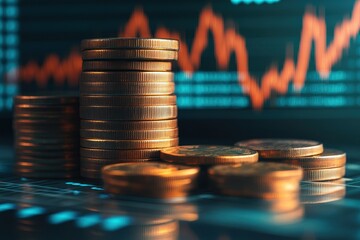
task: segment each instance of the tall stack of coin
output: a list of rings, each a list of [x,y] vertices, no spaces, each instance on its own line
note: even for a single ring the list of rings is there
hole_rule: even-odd
[[[54,178],[61,178],[77,176],[79,169],[79,136],[78,97],[51,96],[15,96],[14,117],[13,123],[15,135],[16,163],[16,171],[20,176],[27,177]]]
[[[303,180],[310,181],[322,181],[333,180],[342,178],[345,174],[346,154],[342,151],[331,149],[324,149],[322,144],[316,141],[287,139],[255,139],[238,142],[235,145],[249,148],[258,151],[260,156],[260,161],[285,163],[302,167],[304,170]]]
[[[85,40],[81,43],[83,63],[83,71],[80,84],[80,113],[81,121],[80,140],[81,148],[80,152],[81,158],[81,175],[88,178],[97,179],[101,177],[100,171],[102,167],[109,164],[125,162],[138,162],[159,159],[159,149],[178,145],[177,113],[176,98],[174,94],[174,86],[172,68],[172,62],[177,60],[179,45],[178,40],[160,39],[116,38],[96,39]]]

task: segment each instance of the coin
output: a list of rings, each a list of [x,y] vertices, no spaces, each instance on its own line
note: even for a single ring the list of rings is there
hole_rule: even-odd
[[[102,173],[106,176],[126,177],[127,176],[150,176],[168,179],[174,179],[186,177],[191,177],[198,174],[199,170],[197,167],[193,167],[157,162],[148,162],[146,163],[123,163],[111,165],[106,167],[102,169]]]
[[[73,150],[77,148],[79,144],[75,143],[65,144],[62,145],[58,144],[46,144],[48,145],[33,143],[16,141],[14,147],[18,149],[29,150],[37,150],[42,151],[40,150],[56,151],[69,150]]]
[[[178,52],[171,50],[159,50],[145,49],[147,50],[141,49],[98,49],[94,50],[86,50],[82,51],[82,60],[109,60],[116,59],[137,60],[177,60],[178,56]]]
[[[113,140],[135,140],[158,139],[162,139],[173,138],[178,137],[178,130],[179,129],[175,128],[174,129],[152,130],[145,130],[135,131],[137,130],[129,131],[108,131],[92,129],[81,129],[80,132],[80,136],[84,138],[96,139]]]
[[[344,166],[346,163],[346,155],[344,152],[337,150],[331,149],[327,149],[325,148],[323,153],[319,155],[310,156],[304,157],[293,158],[275,159],[271,159],[271,161],[278,162],[286,163],[294,165],[300,166],[304,169],[311,169],[330,168],[334,168]]]
[[[255,150],[259,152],[260,158],[291,158],[308,156],[321,154],[323,151],[323,146],[320,142],[304,140],[284,139],[255,139],[251,140],[247,140],[235,143],[236,146],[246,147]]]
[[[175,84],[172,82],[144,82],[146,83],[141,82],[137,82],[131,81],[133,82],[94,82],[88,83],[84,82],[80,82],[80,95],[122,95],[126,96],[137,95],[149,96],[154,95],[169,95],[174,93],[175,89]]]
[[[110,130],[108,131],[115,130],[120,130],[118,131],[125,130],[129,131],[136,130],[151,130],[168,129],[177,128],[177,119],[171,119],[169,120],[144,121],[113,121],[91,120],[81,120],[81,129],[89,129]]]
[[[55,127],[64,128],[78,127],[79,123],[79,121],[71,121],[64,119],[45,120],[41,119],[14,119],[13,121],[13,125],[15,128],[24,129],[33,129],[35,130],[45,128],[51,128]]]
[[[154,49],[171,50],[175,51],[179,49],[179,41],[172,39],[138,38],[106,38],[104,39],[87,39],[81,41],[81,50],[83,51],[89,49],[128,49],[126,48],[133,49]]]
[[[74,104],[78,103],[78,97],[72,96],[64,97],[66,96],[26,96],[22,95],[20,96],[16,96],[14,99],[14,105],[23,104],[43,105],[59,105],[70,104]]]
[[[17,161],[16,164],[17,165],[16,168],[19,169],[28,169],[34,171],[55,171],[60,170],[58,171],[65,170],[71,170],[75,169],[79,167],[77,164],[70,163],[56,164],[49,164],[37,163],[29,162]]]
[[[186,197],[195,186],[197,176],[199,169],[195,167],[180,166],[163,163],[151,162],[146,162],[142,163],[124,163],[105,166],[102,170],[102,175],[103,177],[105,190],[115,194],[122,194],[136,196],[159,198],[163,198]],[[145,185],[141,183],[145,178],[147,182],[154,183],[145,187]],[[176,184],[171,184],[171,182],[178,183]]]
[[[93,168],[96,168],[100,170],[101,170],[101,167],[112,164],[128,162],[143,162],[151,160],[152,159],[108,159],[94,158],[82,157],[80,158],[81,166],[86,166],[84,167],[89,169]]]
[[[215,166],[209,169],[209,179],[213,186],[215,191],[226,195],[237,196],[256,197],[268,199],[269,198],[288,198],[298,195],[300,181],[302,177],[302,169],[299,167],[286,164],[274,163],[269,163],[259,162],[259,163],[227,165],[221,165]]]
[[[150,96],[101,96],[97,95],[97,96],[92,95],[92,96],[87,95],[80,98],[80,106],[137,106],[172,105],[176,105],[176,96],[174,95]]]
[[[162,72],[171,71],[172,67],[172,66],[171,62],[159,61],[129,61],[117,60],[115,61],[83,61],[82,68],[83,72],[90,71],[130,71],[128,70],[135,71],[141,71],[158,72]]]
[[[81,138],[80,140],[80,144],[82,147],[89,148],[112,149],[141,149],[160,148],[164,148],[168,147],[177,146],[179,141],[178,138],[147,140],[109,140],[89,139]]]
[[[96,106],[88,107],[80,106],[80,117],[85,119],[98,120],[159,120],[172,119],[177,117],[177,105],[169,105],[167,106],[142,106],[120,107],[98,107]]]
[[[135,159],[158,159],[160,154],[160,150],[158,149],[151,149],[129,150],[109,150],[105,149],[85,148],[80,148],[81,157],[83,158],[86,157],[90,158],[111,159],[130,159],[128,160]]]
[[[20,169],[16,169],[16,171],[15,171],[19,176],[29,178],[73,178],[79,175],[78,172],[79,171],[39,171],[32,171]]]
[[[77,163],[78,161],[78,157],[68,157],[58,158],[40,157],[35,157],[23,155],[19,154],[21,155],[16,154],[15,158],[17,161],[18,162],[23,162],[36,163],[52,165],[56,165],[68,163]]]
[[[78,152],[72,149],[60,151],[55,151],[43,149],[39,150],[40,149],[27,149],[21,148],[19,149],[15,148],[15,153],[18,155],[24,156],[28,156],[40,158],[67,158],[69,157],[74,158],[78,158]]]
[[[303,180],[306,181],[319,181],[332,180],[339,179],[345,176],[345,172],[346,172],[345,166],[341,166],[343,167],[330,168],[320,169],[306,169],[304,172],[304,176]]]
[[[301,168],[297,166],[294,166],[286,164],[265,162],[257,162],[259,163],[249,164],[223,165],[214,166],[209,169],[209,174],[212,176],[224,176],[240,178],[247,178],[247,179],[251,178],[259,180],[262,179],[287,178],[295,178],[301,180],[303,176],[303,172]]]
[[[79,139],[77,138],[42,138],[24,137],[17,137],[15,141],[15,142],[24,143],[29,143],[49,145],[53,145],[60,144],[60,145],[65,144],[74,144],[79,142]]]
[[[165,161],[181,164],[194,165],[203,165],[226,164],[230,164],[246,162],[255,162],[258,160],[258,156],[257,152],[252,150],[240,147],[224,146],[216,146],[196,145],[191,146],[181,146],[162,149],[160,153],[160,158]]]
[[[105,72],[93,71],[95,72],[81,72],[81,82],[120,82],[124,81],[126,82],[130,81],[141,82],[169,82],[173,81],[174,77],[174,72],[141,72],[131,71],[127,72],[123,71]]]

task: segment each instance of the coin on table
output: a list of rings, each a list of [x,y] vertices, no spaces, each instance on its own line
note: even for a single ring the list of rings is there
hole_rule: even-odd
[[[254,162],[258,161],[258,153],[253,150],[241,147],[225,146],[197,145],[190,145],[188,146],[180,146],[162,149],[160,153],[160,158],[165,161],[174,163],[190,165],[204,165],[225,164],[229,164],[247,162]]]
[[[326,149],[325,147],[324,152],[318,155],[302,157],[292,158],[287,158],[271,159],[271,161],[291,164],[294,165],[300,166],[304,169],[316,169],[331,168],[335,168],[343,166],[346,164],[346,155],[347,154],[342,151],[333,149]]]
[[[345,172],[346,172],[345,166],[341,166],[341,167],[330,168],[316,169],[305,169],[304,172],[304,176],[303,180],[306,181],[322,181],[339,179],[345,176]]]
[[[82,51],[90,49],[150,49],[167,50],[171,50],[175,51],[179,50],[179,41],[174,39],[154,38],[108,38],[104,39],[86,39],[81,41],[81,49]]]
[[[289,197],[297,195],[300,189],[300,183],[303,173],[301,168],[299,167],[286,164],[274,163],[269,163],[259,162],[259,163],[227,165],[220,165],[212,167],[208,171],[210,180],[215,190],[216,191],[226,195],[242,196],[266,198],[272,198]]]
[[[122,163],[105,166],[102,170],[102,176],[104,180],[105,189],[111,193],[117,194],[121,194],[159,198],[186,197],[190,190],[194,189],[196,185],[196,179],[199,172],[199,168],[193,167],[154,162],[145,162],[143,163]]]
[[[245,147],[255,150],[259,152],[260,158],[291,158],[308,156],[321,154],[323,151],[323,144],[315,141],[307,140],[283,139],[253,139],[251,140],[247,140],[238,142],[234,145],[238,146]]]

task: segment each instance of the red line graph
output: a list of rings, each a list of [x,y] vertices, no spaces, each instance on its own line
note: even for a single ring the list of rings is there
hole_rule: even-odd
[[[225,29],[223,18],[215,14],[211,8],[205,8],[201,11],[191,48],[181,38],[180,34],[162,27],[158,28],[152,36],[149,24],[149,20],[142,9],[135,9],[119,36],[134,37],[138,36],[143,37],[174,38],[180,40],[180,48],[178,64],[180,69],[189,73],[196,71],[201,66],[201,57],[208,44],[208,33],[211,32],[214,39],[214,55],[219,69],[227,69],[231,54],[235,53],[239,83],[244,90],[244,94],[249,96],[253,107],[260,110],[273,91],[282,94],[286,94],[291,80],[297,89],[301,89],[304,85],[309,65],[312,47],[314,41],[315,61],[315,68],[322,78],[326,78],[334,65],[340,60],[344,49],[348,48],[351,38],[355,38],[360,30],[360,0],[355,3],[350,19],[346,18],[335,27],[333,39],[327,47],[326,30],[326,23],[324,18],[316,16],[311,12],[306,12],[303,17],[303,21],[298,54],[296,64],[292,57],[287,56],[280,71],[275,67],[270,67],[258,81],[249,71],[248,53],[245,38],[231,28]],[[72,85],[77,85],[81,69],[81,55],[73,50],[67,57],[62,60],[55,54],[49,55],[41,65],[32,61],[20,68],[19,77],[21,81],[37,81],[40,86],[45,86],[49,78],[53,78],[56,83],[60,85],[66,81]]]

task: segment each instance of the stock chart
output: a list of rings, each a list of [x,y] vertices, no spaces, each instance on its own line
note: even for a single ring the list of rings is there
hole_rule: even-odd
[[[12,96],[18,93],[28,94],[42,92],[77,92],[82,63],[79,46],[81,40],[87,38],[116,37],[116,36],[174,38],[180,40],[180,52],[175,77],[177,101],[180,109],[232,109],[236,111],[256,111],[285,109],[360,108],[360,1],[342,1],[250,0],[194,1],[114,1],[76,0],[53,1],[37,0],[32,1],[10,0],[2,0],[1,5],[1,62],[0,109],[3,115],[9,113],[12,107]]]

